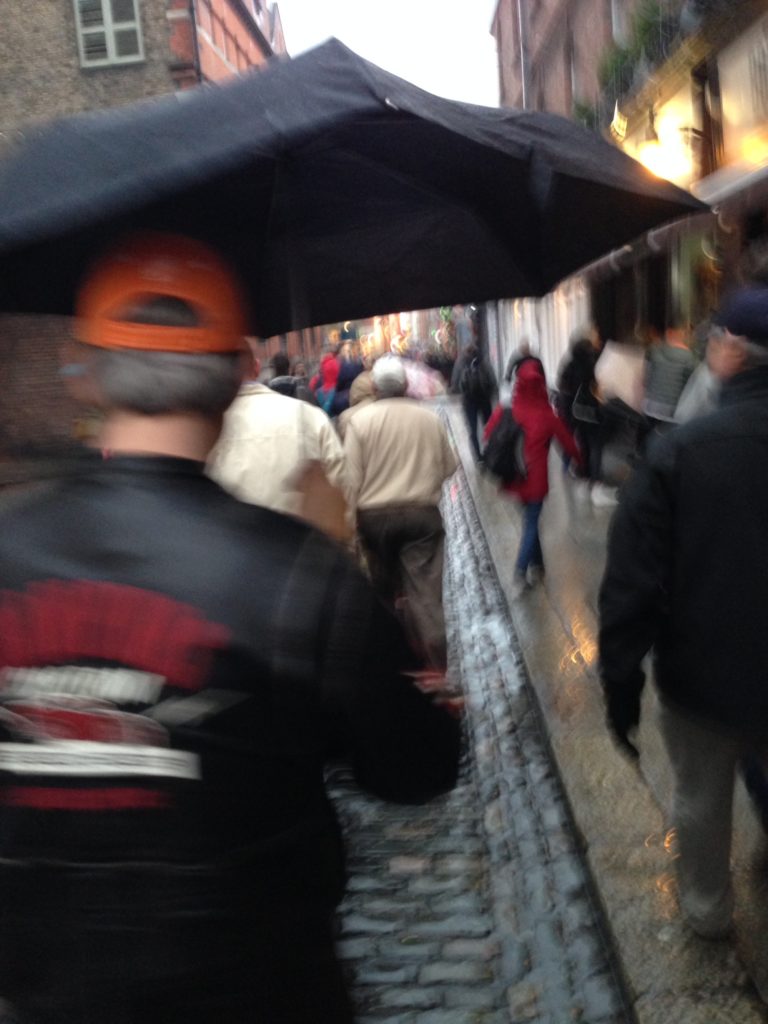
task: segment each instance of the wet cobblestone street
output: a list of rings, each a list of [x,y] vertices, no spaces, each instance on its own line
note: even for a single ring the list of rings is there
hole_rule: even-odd
[[[467,697],[467,752],[459,786],[449,795],[421,808],[390,806],[360,793],[338,772],[331,785],[347,835],[351,879],[342,909],[341,955],[350,968],[360,1024],[499,1024],[513,1022],[617,1024],[632,1020],[606,943],[585,870],[516,643],[511,622],[463,471],[456,473],[443,505],[447,536],[445,591],[452,675]]]

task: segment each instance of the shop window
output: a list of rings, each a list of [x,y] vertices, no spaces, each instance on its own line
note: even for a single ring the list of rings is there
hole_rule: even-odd
[[[143,45],[137,0],[74,0],[74,5],[81,67],[90,67],[129,63],[144,60]]]
[[[693,106],[696,118],[701,127],[698,132],[694,131],[691,141],[697,165],[697,177],[705,177],[722,166],[724,142],[723,138],[722,105],[717,64],[713,60],[702,64],[692,71],[692,92]]]

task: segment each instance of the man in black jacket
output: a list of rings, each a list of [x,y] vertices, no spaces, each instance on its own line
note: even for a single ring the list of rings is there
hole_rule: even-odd
[[[352,1019],[331,939],[331,919],[344,884],[340,835],[322,780],[328,757],[347,757],[360,784],[386,799],[418,803],[451,788],[457,776],[459,723],[415,688],[407,673],[417,668],[401,634],[343,550],[298,520],[237,502],[204,475],[204,463],[239,384],[245,319],[236,281],[214,252],[189,239],[153,235],[127,241],[97,264],[80,291],[77,381],[105,410],[100,448],[77,473],[9,505],[0,519],[0,993],[29,1024],[314,1024],[318,1020],[346,1024]]]
[[[460,394],[470,442],[476,461],[482,461],[480,442],[478,438],[478,417],[479,419],[481,432],[490,417],[497,389],[496,382],[493,371],[474,342],[468,345],[455,364],[452,380],[452,390]]]
[[[734,770],[742,755],[764,751],[768,740],[768,632],[764,618],[768,600],[768,443],[768,287],[753,287],[736,292],[724,305],[717,320],[725,329],[723,343],[728,348],[720,409],[670,432],[655,444],[625,490],[611,527],[607,566],[600,593],[600,663],[610,728],[626,753],[638,755],[629,733],[639,722],[644,656],[653,648],[655,676],[661,699],[663,733],[674,775],[673,822],[677,830],[679,890],[682,913],[689,924],[701,936],[718,937],[729,930],[733,903],[729,867]]]

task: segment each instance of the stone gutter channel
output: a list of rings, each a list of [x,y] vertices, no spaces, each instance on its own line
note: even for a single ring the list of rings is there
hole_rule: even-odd
[[[467,701],[467,753],[460,784],[453,793],[422,808],[401,808],[361,795],[341,772],[334,773],[332,790],[346,831],[351,877],[342,915],[340,951],[349,966],[361,1024],[506,1024],[525,1020],[542,1024],[627,1024],[634,1021],[570,817],[502,591],[464,473],[459,470],[446,493],[443,510],[448,535],[445,586],[452,674],[460,681]]]
[[[452,674],[466,695],[467,755],[457,790],[423,807],[397,807],[364,796],[338,771],[332,781],[350,852],[350,885],[342,910],[340,951],[349,969],[361,1024],[758,1024],[768,1019],[759,991],[768,994],[768,872],[754,873],[754,846],[762,843],[743,792],[737,791],[734,875],[737,900],[737,941],[707,943],[690,934],[680,920],[674,885],[674,844],[664,822],[670,779],[653,721],[654,696],[647,687],[641,732],[642,770],[638,772],[618,755],[606,731],[596,668],[596,597],[611,510],[585,508],[552,463],[552,489],[541,524],[548,573],[544,584],[516,599],[512,591],[513,558],[519,539],[519,513],[474,466],[460,410],[450,399],[439,408],[450,426],[463,466],[445,490],[443,508],[447,532],[445,592]]]
[[[607,731],[597,671],[597,597],[612,509],[592,507],[583,488],[562,474],[557,453],[553,451],[550,472],[551,489],[540,527],[548,570],[543,585],[516,597],[513,585],[514,556],[520,537],[520,514],[516,504],[499,495],[493,482],[474,466],[460,408],[449,402],[441,410],[449,424],[466,473],[461,483],[471,494],[472,533],[482,536],[487,553],[478,562],[505,595],[511,642],[522,661],[521,677],[530,711],[539,718],[541,743],[550,755],[550,771],[558,780],[571,843],[586,866],[584,891],[595,897],[595,928],[607,935],[607,963],[617,960],[617,997],[627,1000],[638,1024],[750,1024],[768,1021],[768,946],[768,839],[761,831],[741,783],[736,786],[732,866],[736,896],[735,939],[708,943],[694,936],[682,923],[676,898],[674,835],[667,828],[672,776],[656,723],[657,702],[652,685],[645,688],[639,743],[641,754],[640,771],[619,755]],[[561,1023],[570,1018],[555,1015],[548,1019]],[[508,765],[504,777],[512,789]]]

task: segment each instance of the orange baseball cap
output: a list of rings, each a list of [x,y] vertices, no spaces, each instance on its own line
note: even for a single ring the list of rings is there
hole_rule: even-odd
[[[235,352],[242,348],[247,330],[247,306],[236,276],[219,255],[202,242],[185,236],[148,232],[129,236],[117,244],[94,264],[81,286],[76,302],[77,336],[83,342],[100,348],[202,354]],[[137,311],[161,299],[177,300],[186,308],[192,322],[190,326],[172,326],[143,322]]]

